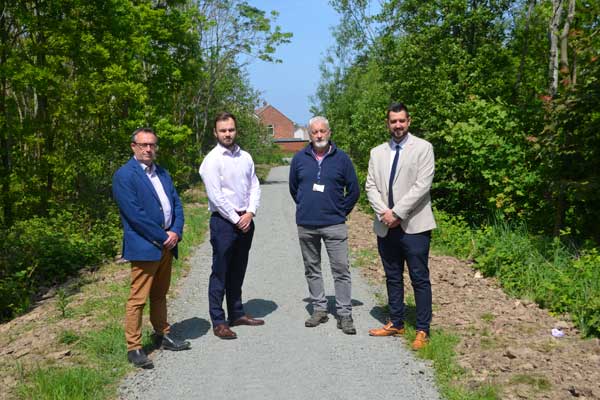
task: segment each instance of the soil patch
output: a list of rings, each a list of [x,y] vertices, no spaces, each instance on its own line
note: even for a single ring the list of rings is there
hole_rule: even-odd
[[[497,384],[502,390],[502,399],[542,399],[561,400],[573,398],[584,399],[600,399],[600,339],[581,339],[580,333],[567,316],[557,318],[530,302],[510,297],[504,293],[496,279],[484,277],[467,262],[450,257],[432,255],[429,260],[433,294],[433,309],[432,334],[438,329],[457,335],[460,341],[456,348],[457,361],[466,371],[462,384],[469,386],[476,386],[485,383]],[[372,231],[372,217],[359,211],[354,211],[349,218],[349,239],[353,258],[361,257],[362,271],[374,284],[385,285],[385,275],[377,252],[375,235]],[[413,294],[410,279],[405,271],[405,294]],[[556,339],[551,333],[552,328],[560,329],[565,336]]]

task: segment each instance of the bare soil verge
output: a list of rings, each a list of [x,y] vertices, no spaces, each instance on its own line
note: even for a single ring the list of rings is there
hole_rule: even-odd
[[[555,317],[531,302],[512,298],[505,294],[496,279],[483,277],[467,262],[450,257],[432,255],[429,260],[433,294],[433,312],[432,331],[439,329],[458,336],[460,341],[456,348],[457,361],[466,371],[461,384],[474,387],[483,383],[497,384],[501,389],[503,399],[542,399],[561,400],[573,398],[584,399],[600,399],[600,339],[583,339],[567,316]],[[362,271],[374,284],[385,285],[385,276],[377,251],[375,235],[372,231],[371,216],[356,210],[351,215],[349,221],[350,246],[354,256],[362,254]],[[405,270],[405,294],[411,294],[410,280]],[[560,329],[565,336],[557,339],[551,335],[552,328]]]

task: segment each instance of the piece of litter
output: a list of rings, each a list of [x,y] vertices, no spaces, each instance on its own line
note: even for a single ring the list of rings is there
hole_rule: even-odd
[[[562,330],[555,328],[554,327],[551,331],[552,336],[555,337],[559,338],[564,336],[564,332]]]

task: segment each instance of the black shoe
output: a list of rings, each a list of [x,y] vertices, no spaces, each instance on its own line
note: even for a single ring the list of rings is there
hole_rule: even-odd
[[[186,350],[191,348],[191,342],[184,340],[180,340],[176,338],[169,334],[164,335],[154,334],[154,343],[156,348],[161,348],[165,350],[176,351]]]
[[[134,350],[128,351],[127,357],[129,362],[140,368],[149,369],[153,368],[153,363],[147,356],[143,349],[138,349]]]

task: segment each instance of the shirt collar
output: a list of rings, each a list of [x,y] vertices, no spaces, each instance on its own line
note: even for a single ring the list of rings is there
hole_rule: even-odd
[[[223,146],[219,143],[217,143],[217,147],[218,147],[221,154],[225,154],[228,153],[232,155],[235,155],[241,151],[241,149],[239,145],[235,144],[233,150],[229,150],[229,149]]]
[[[399,145],[401,149],[405,146],[409,136],[409,133],[407,133],[402,140],[398,143],[396,142],[392,139],[390,139],[389,144],[390,148],[393,150],[395,150],[396,145]]]
[[[333,146],[331,142],[327,143],[329,144],[328,150],[324,153],[323,152],[322,158],[323,158],[332,152],[333,148]],[[312,144],[311,142],[310,146],[310,150],[312,155],[316,158],[317,158],[317,153],[316,153]]]
[[[151,174],[155,171],[156,168],[154,163],[153,163],[149,166],[149,170],[147,170],[147,165],[141,162],[136,159],[136,160],[144,172]],[[134,157],[135,159],[135,156]]]

